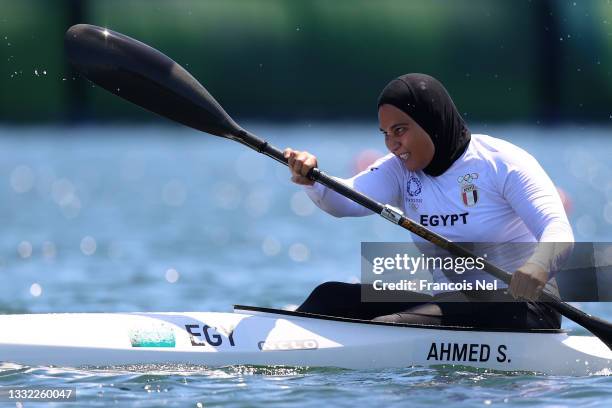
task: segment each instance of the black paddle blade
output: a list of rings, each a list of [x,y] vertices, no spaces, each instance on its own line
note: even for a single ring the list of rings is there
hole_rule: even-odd
[[[177,63],[162,53],[143,43],[122,34],[95,25],[79,24],[68,29],[65,36],[65,47],[68,59],[74,68],[94,83],[118,96],[160,115],[196,129],[215,135],[235,139],[243,131],[199,82]]]
[[[594,316],[589,315],[578,309],[564,302],[553,302],[548,304],[564,316],[570,319],[585,328],[597,337],[612,350],[612,324],[609,322]],[[549,297],[543,296],[544,300],[548,301]]]

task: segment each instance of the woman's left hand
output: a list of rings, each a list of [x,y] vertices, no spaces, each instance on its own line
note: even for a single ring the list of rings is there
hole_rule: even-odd
[[[517,270],[512,276],[509,287],[511,295],[515,298],[521,298],[530,301],[536,301],[539,297],[548,279],[549,273],[541,266],[537,264],[528,262]]]

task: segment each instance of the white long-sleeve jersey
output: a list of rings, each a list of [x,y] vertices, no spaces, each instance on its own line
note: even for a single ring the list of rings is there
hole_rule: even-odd
[[[508,243],[527,242],[574,242],[573,233],[555,186],[536,160],[524,150],[508,142],[485,135],[472,135],[470,143],[463,155],[443,174],[435,178],[420,171],[409,171],[398,157],[390,154],[378,160],[367,169],[351,178],[341,181],[380,202],[389,204],[402,210],[405,215],[444,237],[456,242]],[[372,212],[320,184],[305,188],[306,192],[316,205],[330,214],[339,217],[368,215]],[[501,244],[491,248],[489,260],[512,272],[526,261],[526,257],[516,253],[517,249],[508,251]],[[444,277],[434,272],[434,279],[444,281]],[[473,277],[479,279],[488,279],[485,275]],[[554,256],[561,257],[566,254],[560,253]],[[415,237],[417,243],[421,240]]]

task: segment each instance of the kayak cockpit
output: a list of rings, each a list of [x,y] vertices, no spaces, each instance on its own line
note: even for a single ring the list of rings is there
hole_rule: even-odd
[[[567,333],[567,331],[562,329],[528,329],[506,328],[482,328],[466,326],[437,325],[415,324],[383,322],[326,315],[295,311],[262,307],[241,305],[234,305],[234,312],[256,315],[266,315],[271,317],[304,318],[344,322],[345,323],[353,323],[399,327],[404,327],[426,329],[465,331],[500,332],[523,333],[533,333],[554,334]]]

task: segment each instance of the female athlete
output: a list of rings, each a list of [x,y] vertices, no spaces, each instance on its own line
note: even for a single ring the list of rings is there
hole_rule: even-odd
[[[553,266],[567,255],[574,239],[572,231],[558,194],[552,182],[536,160],[522,149],[506,141],[485,135],[471,134],[444,86],[433,77],[422,74],[407,74],[393,80],[383,90],[378,100],[378,120],[389,154],[375,162],[368,169],[345,181],[352,187],[380,202],[392,205],[433,231],[455,242],[483,242],[505,244],[534,243],[536,250],[527,259],[518,259],[509,248],[508,255],[495,260],[498,265],[513,272],[510,286],[500,285],[498,290],[476,293],[468,297],[471,302],[457,302],[459,293],[416,294],[415,302],[361,302],[361,285],[329,281],[317,287],[297,311],[388,322],[521,329],[560,327],[561,316],[544,304],[536,301],[547,282]],[[337,217],[368,215],[372,212],[306,177],[311,168],[318,167],[317,158],[308,152],[288,148],[284,150],[295,183],[305,186],[308,195],[318,207]],[[444,280],[445,276],[433,274],[435,280]],[[568,243],[546,245],[536,243]]]

